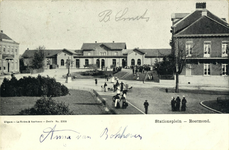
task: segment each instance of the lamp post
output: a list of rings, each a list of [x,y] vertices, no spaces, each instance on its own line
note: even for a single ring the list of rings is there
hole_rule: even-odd
[[[66,62],[67,68],[68,68],[68,72],[66,78],[66,83],[69,83],[71,81],[70,70],[70,62],[71,64],[69,57],[68,58]]]

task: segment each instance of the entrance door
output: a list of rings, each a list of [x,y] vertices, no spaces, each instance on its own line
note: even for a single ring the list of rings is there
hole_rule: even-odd
[[[76,59],[76,68],[80,68],[80,60],[78,59]]]
[[[97,58],[96,63],[97,67],[100,68],[100,60],[98,59]]]
[[[106,60],[102,59],[101,66],[103,69],[105,66],[105,61]]]
[[[122,67],[124,68],[126,65],[126,63],[125,59],[122,59]]]

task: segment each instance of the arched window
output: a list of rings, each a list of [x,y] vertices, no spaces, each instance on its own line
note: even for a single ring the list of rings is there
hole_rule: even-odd
[[[97,58],[96,63],[97,67],[100,68],[100,60],[98,59]]]
[[[61,66],[64,66],[64,59],[61,59]]]
[[[115,60],[114,58],[112,62],[114,63],[112,63],[114,67],[115,65],[116,67],[116,59]]]
[[[141,59],[138,59],[137,62],[138,65],[141,65]]]
[[[87,59],[85,59],[85,65],[88,66],[89,64],[89,60]]]
[[[131,61],[131,65],[135,65],[135,60],[133,58]]]

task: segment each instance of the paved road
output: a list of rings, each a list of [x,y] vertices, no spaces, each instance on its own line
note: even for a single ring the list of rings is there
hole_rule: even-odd
[[[188,107],[186,112],[175,112],[171,111],[170,101],[172,96],[178,96],[174,93],[166,93],[160,88],[164,87],[171,88],[175,85],[168,85],[157,83],[151,82],[147,82],[143,83],[139,81],[129,81],[131,80],[123,81],[125,83],[133,86],[133,90],[127,94],[127,101],[129,102],[129,106],[125,109],[114,109],[117,114],[143,114],[144,110],[143,103],[147,99],[150,105],[149,108],[149,114],[192,114],[213,113],[213,112],[201,106],[199,102],[203,100],[215,100],[218,95],[203,94],[183,93],[179,93],[181,98],[184,94],[188,101],[187,105]],[[66,85],[69,89],[94,89],[106,100],[108,105],[113,108],[111,97],[116,94],[110,91],[106,92],[102,92],[101,87],[106,81],[105,79],[98,79],[98,86],[95,85],[94,79],[77,79],[65,84],[65,80],[62,76],[68,71],[65,69],[55,69],[53,70],[47,70],[43,73],[40,74],[43,76],[47,76],[53,77],[59,82]],[[24,76],[30,75],[33,76],[37,76],[37,74],[18,74],[14,76],[19,79]],[[188,86],[180,85],[180,88],[185,89],[198,89],[194,86]],[[108,87],[112,87],[114,85],[108,80]],[[202,87],[208,90],[213,90],[212,87]],[[216,90],[225,90],[225,87],[220,87]],[[72,71],[84,71],[81,69],[73,69]],[[11,76],[4,76],[9,78]],[[3,76],[0,77],[3,78]]]

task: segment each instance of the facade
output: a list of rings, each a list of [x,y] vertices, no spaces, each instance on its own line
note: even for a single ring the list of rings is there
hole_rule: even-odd
[[[51,50],[46,49],[44,50],[43,50],[45,58],[44,62],[46,70],[47,69],[61,68],[65,68],[67,67],[66,64],[67,60],[70,59],[72,63],[71,62],[71,67],[74,67],[74,61],[73,56],[75,53],[74,51],[66,50],[68,49]],[[38,51],[39,50],[31,50],[27,49],[23,54],[22,56],[24,59],[24,64],[27,66],[31,66],[31,61],[34,55],[34,53]]]
[[[114,43],[116,42],[108,43],[100,43],[94,42],[96,43],[84,43],[82,46],[81,50],[81,54],[74,56],[76,64],[76,67],[81,68],[82,68],[90,64],[96,64],[98,68],[110,68],[113,66],[119,67],[123,67],[135,65],[153,65],[155,64],[157,58],[157,61],[162,61],[163,57],[171,53],[171,49],[141,49],[137,48],[133,49],[126,49],[126,44],[124,43]]]
[[[73,68],[83,68],[87,67],[92,64],[96,64],[96,66],[100,69],[110,68],[115,67],[124,67],[128,66],[129,67],[135,65],[154,65],[154,63],[158,61],[162,61],[164,56],[171,54],[171,49],[141,49],[137,48],[133,49],[126,49],[126,43],[117,43],[113,42],[109,43],[100,43],[94,42],[96,43],[83,43],[81,50],[76,50],[72,51],[64,49],[56,50],[44,50],[45,60],[45,68],[66,68],[66,62],[68,58],[72,61],[71,66]],[[31,59],[33,58],[34,54],[38,50],[31,50],[27,49],[22,56],[24,60],[25,65],[30,66],[31,64]]]
[[[15,73],[19,72],[19,43],[18,43],[13,40],[8,36],[1,30],[0,37],[0,60],[1,64],[0,67],[0,71],[1,75],[6,74]]]
[[[229,37],[229,24],[225,20],[220,18],[216,16],[206,9],[206,3],[196,3],[196,9],[193,13],[189,14],[172,14],[172,37],[175,45],[173,53],[179,58],[183,59],[186,63],[183,67],[181,74],[179,76],[179,82],[186,84],[198,84],[227,86],[229,85],[228,74],[228,67],[229,59],[228,55]]]
[[[120,66],[124,67],[125,65],[126,67],[126,56],[123,55],[122,50],[127,48],[125,43],[114,43],[116,42],[108,43],[100,43],[94,42],[96,43],[84,43],[82,46],[81,51],[80,49],[81,54],[79,55],[74,56],[77,68],[82,68],[86,67],[90,64],[96,64],[98,68],[102,68],[101,69],[105,68],[109,68],[113,66],[119,67]]]

